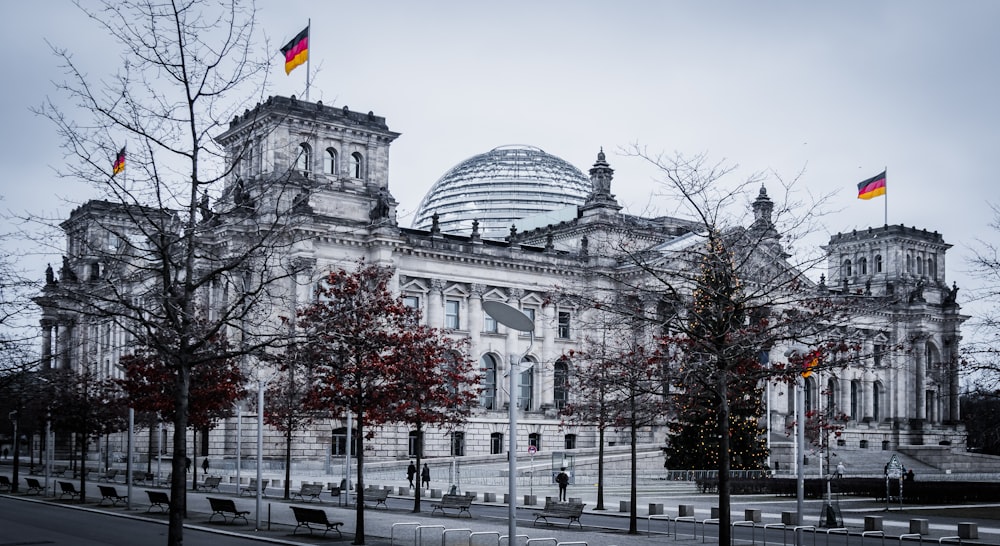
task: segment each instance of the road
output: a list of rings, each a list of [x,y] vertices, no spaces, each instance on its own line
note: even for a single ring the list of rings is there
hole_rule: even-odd
[[[110,515],[97,510],[86,510],[52,504],[0,497],[0,546],[27,545],[90,546],[134,546],[138,544],[166,544],[167,526],[163,523]],[[262,543],[251,539],[185,528],[184,539],[186,546],[230,546],[256,544]]]

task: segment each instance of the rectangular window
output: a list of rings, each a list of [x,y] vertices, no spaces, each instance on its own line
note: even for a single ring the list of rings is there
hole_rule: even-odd
[[[537,323],[535,322],[536,318],[536,310],[533,308],[523,308],[522,311],[532,322],[535,327],[535,331],[537,332]],[[528,332],[523,332],[522,335],[528,335]]]
[[[484,332],[493,333],[497,333],[498,329],[496,320],[488,314],[484,314]]]
[[[464,432],[460,431],[452,431],[451,446],[451,456],[465,456],[465,439]]]
[[[460,303],[458,300],[446,300],[445,305],[445,327],[451,329],[459,329],[460,323],[460,313],[459,315]]]
[[[558,316],[558,337],[562,339],[569,339],[571,336],[571,331],[570,326],[571,316],[570,312],[559,311]]]
[[[884,351],[883,345],[877,344],[873,346],[873,361],[875,367],[880,367],[882,364],[882,359]]]
[[[420,310],[420,300],[418,296],[413,296],[407,295],[402,298],[404,306],[413,309]]]

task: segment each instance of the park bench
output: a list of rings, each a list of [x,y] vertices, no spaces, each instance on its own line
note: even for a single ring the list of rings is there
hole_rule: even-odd
[[[105,482],[110,483],[115,482],[119,473],[119,469],[108,469],[105,473],[98,477],[98,482]]]
[[[219,486],[222,480],[221,477],[214,476],[210,476],[205,478],[204,482],[195,486],[196,491],[213,491],[219,492]]]
[[[50,475],[54,477],[63,477],[68,469],[68,466],[53,466]]]
[[[28,487],[26,494],[38,494],[42,493],[45,489],[41,484],[37,478],[26,477],[25,481]]]
[[[364,503],[373,502],[374,504],[374,509],[381,505],[387,509],[386,501],[390,490],[384,489],[372,489],[366,488],[364,491]]]
[[[546,524],[550,524],[547,518],[563,518],[569,520],[568,527],[575,521],[582,529],[582,524],[580,520],[585,504],[572,502],[562,502],[547,500],[543,510],[536,514],[534,523],[536,526],[539,519],[544,519]]]
[[[80,497],[80,491],[77,490],[72,482],[63,481],[59,481],[58,484],[61,492],[59,498],[62,499],[68,495],[71,499]]]
[[[237,518],[241,518],[248,524],[247,516],[251,511],[241,511],[237,509],[233,500],[207,497],[213,512],[209,520],[210,524],[216,515],[222,516],[225,523],[233,523]],[[227,515],[232,518],[227,520]]]
[[[152,473],[148,473],[144,471],[133,471],[131,475],[132,475],[132,481],[133,485],[138,484],[144,485],[152,483],[154,477]]]
[[[309,530],[311,535],[313,531],[312,524],[324,529],[324,538],[329,530],[335,530],[338,534],[338,538],[343,537],[339,527],[343,525],[343,522],[330,522],[326,514],[323,510],[319,509],[291,506],[293,512],[297,523],[292,535],[296,534],[298,528],[304,526]]]
[[[460,517],[463,512],[468,514],[471,519],[472,515],[469,509],[475,497],[470,495],[444,494],[440,502],[432,503],[432,515],[440,510],[445,515],[447,509],[454,509],[458,511],[457,514]]]
[[[311,500],[315,500],[322,502],[320,498],[319,498],[322,492],[322,484],[311,484],[303,483],[299,491],[291,493],[291,496],[293,500],[297,497],[304,502],[310,502]]]
[[[4,475],[0,475],[0,492],[5,490],[9,492],[12,490],[12,483],[8,477]]]
[[[118,502],[128,503],[128,495],[119,495],[115,487],[106,485],[99,485],[98,487],[101,493],[102,497],[101,501],[99,502],[99,506],[103,504],[104,501],[111,501],[113,506],[116,506]]]
[[[153,486],[160,487],[170,487],[172,478],[172,471],[167,476],[167,477],[162,479],[158,477],[154,480]]]
[[[162,513],[168,511],[170,507],[170,500],[167,493],[160,491],[154,491],[146,490],[150,503],[150,505],[147,510],[148,514],[154,506],[161,509]]]
[[[343,491],[341,487],[330,484],[329,489],[331,496],[337,498],[339,504],[343,504]]]
[[[35,466],[29,467],[28,474],[32,476],[40,476],[44,475],[45,471],[45,465],[41,465],[36,467]]]
[[[244,487],[240,488],[240,497],[245,493],[252,495],[255,495],[257,491],[257,482],[256,478],[251,478],[248,485]],[[266,497],[266,490],[269,484],[269,479],[262,479],[261,482],[261,488],[262,496]]]

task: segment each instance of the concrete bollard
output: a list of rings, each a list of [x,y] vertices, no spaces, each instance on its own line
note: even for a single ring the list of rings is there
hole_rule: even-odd
[[[864,521],[864,531],[883,531],[883,518],[880,516],[865,516]]]
[[[710,518],[713,519],[720,519],[720,516],[721,512],[718,506],[712,506],[710,510]]]
[[[631,511],[631,502],[629,501],[620,501],[620,502],[619,512],[628,513],[632,512]]]
[[[491,503],[495,503],[496,501],[496,494],[491,492],[485,492],[484,495],[484,502]]]
[[[974,522],[958,522],[958,535],[960,539],[979,539],[978,528],[978,524]]]
[[[504,493],[503,496],[503,503],[505,504],[509,504],[510,502],[510,498],[508,493]]]
[[[431,489],[430,492],[430,497],[436,499],[441,498],[442,496],[442,490],[440,489]]]
[[[745,509],[745,515],[744,517],[745,521],[748,521],[756,523],[760,523],[762,520],[761,509]]]
[[[550,496],[546,496],[545,499],[546,503],[548,503],[555,502],[556,500],[554,497]]]
[[[695,514],[694,509],[694,505],[679,505],[678,510],[678,517],[694,517]]]
[[[929,521],[926,519],[909,519],[909,533],[914,534],[918,534],[925,535],[929,533]]]
[[[281,488],[283,483],[282,480],[278,479],[272,479],[269,484],[269,487],[276,488]]]
[[[664,512],[664,505],[661,503],[649,503],[648,508],[648,515],[662,515]]]
[[[402,486],[398,487],[398,492],[397,494],[401,496],[409,496],[409,488],[405,486]]]
[[[535,495],[524,495],[524,504],[527,506],[533,506],[537,504],[537,496]]]
[[[798,524],[797,511],[781,511],[781,524],[788,526],[793,526]]]
[[[471,498],[475,501],[476,500],[478,500],[478,493],[474,491],[465,491],[464,493],[467,497]]]
[[[582,498],[570,497],[569,498],[569,502],[575,504],[582,504]]]

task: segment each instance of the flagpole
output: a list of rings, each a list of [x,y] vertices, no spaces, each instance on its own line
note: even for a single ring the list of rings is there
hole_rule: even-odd
[[[885,199],[884,202],[884,225],[888,227],[887,212],[888,193],[887,174],[887,165],[884,170]]]
[[[309,101],[310,78],[311,66],[311,55],[310,53],[313,47],[311,35],[311,17],[307,21],[307,59],[306,82],[305,97],[306,101]]]

